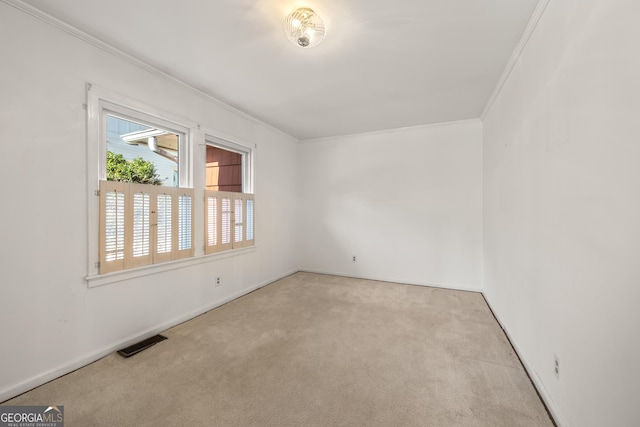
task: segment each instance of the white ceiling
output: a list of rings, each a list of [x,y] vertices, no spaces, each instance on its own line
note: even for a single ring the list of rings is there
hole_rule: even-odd
[[[300,139],[306,139],[476,118],[480,116],[539,0],[151,0],[25,0],[31,5],[255,117]],[[299,49],[285,38],[281,22],[284,16],[299,6],[312,7],[326,22],[327,34],[323,43],[312,49]]]

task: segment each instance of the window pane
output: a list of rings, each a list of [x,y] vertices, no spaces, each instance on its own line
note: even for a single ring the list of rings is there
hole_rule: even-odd
[[[180,135],[107,114],[107,181],[122,181],[175,187],[179,186],[178,162],[179,140]]]
[[[210,145],[206,146],[206,189],[214,191],[243,192],[242,172],[243,168],[243,155],[239,153],[234,152]]]

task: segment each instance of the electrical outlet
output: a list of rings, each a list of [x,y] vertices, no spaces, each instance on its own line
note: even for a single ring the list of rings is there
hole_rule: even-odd
[[[559,359],[557,355],[554,355],[554,375],[555,375],[558,380],[560,376],[560,374]]]
[[[216,288],[218,286],[220,286],[221,282],[221,278],[219,277],[217,277],[215,283]]]
[[[357,258],[354,254],[354,256],[352,256],[352,262],[355,262],[353,263],[357,262]]]

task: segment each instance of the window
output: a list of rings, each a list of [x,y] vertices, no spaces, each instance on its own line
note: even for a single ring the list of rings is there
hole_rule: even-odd
[[[172,261],[191,259],[196,263],[207,261],[203,255],[253,246],[255,241],[255,203],[253,193],[253,152],[249,144],[229,135],[222,139],[211,136],[197,124],[129,98],[87,84],[87,116],[88,238],[88,286],[94,286],[183,265]]]
[[[100,205],[101,209],[100,226],[100,274],[116,271],[193,256],[193,231],[192,222],[193,189],[174,188],[114,181],[100,181]]]
[[[207,138],[206,153],[205,226],[205,253],[211,253],[245,247],[254,245],[254,196],[250,193],[251,183],[250,167],[251,163],[251,152],[245,147],[215,138]]]
[[[193,220],[194,190],[185,185],[188,181],[186,171],[189,165],[183,160],[188,129],[147,114],[103,101],[100,106],[100,149],[99,192],[98,273],[102,274],[190,257],[194,255],[194,239]]]

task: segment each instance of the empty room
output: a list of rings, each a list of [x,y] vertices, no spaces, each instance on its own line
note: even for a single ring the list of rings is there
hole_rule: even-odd
[[[175,1],[0,0],[0,127],[4,182],[12,185],[2,205],[0,264],[0,426],[488,426],[631,427],[640,426],[640,48],[640,3],[629,0],[263,0]]]

